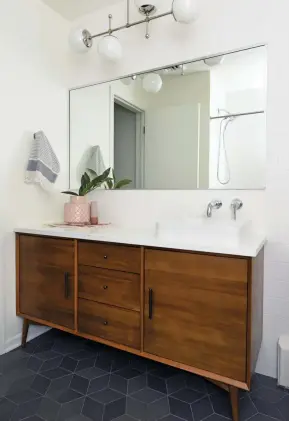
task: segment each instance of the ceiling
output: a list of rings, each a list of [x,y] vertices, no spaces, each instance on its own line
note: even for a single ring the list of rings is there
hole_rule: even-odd
[[[86,14],[91,13],[101,8],[106,7],[112,4],[118,3],[121,0],[41,0],[46,4],[66,19],[72,21]]]

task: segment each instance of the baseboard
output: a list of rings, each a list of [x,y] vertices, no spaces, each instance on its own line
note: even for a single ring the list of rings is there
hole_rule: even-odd
[[[17,348],[21,345],[22,337],[22,333],[20,333],[15,336],[14,337],[7,340],[4,345],[4,350],[3,354],[7,353]],[[27,341],[29,341],[41,335],[51,329],[52,328],[41,326],[35,326],[31,325],[29,328],[28,338]]]

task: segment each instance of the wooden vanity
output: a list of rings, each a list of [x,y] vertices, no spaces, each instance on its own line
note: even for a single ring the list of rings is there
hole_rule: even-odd
[[[56,328],[203,376],[213,381],[230,392],[234,420],[238,421],[238,389],[250,390],[251,375],[254,371],[262,339],[263,299],[263,248],[256,257],[245,257],[138,246],[17,233],[16,237],[17,261],[17,315],[24,318],[23,341],[25,346],[30,321]]]

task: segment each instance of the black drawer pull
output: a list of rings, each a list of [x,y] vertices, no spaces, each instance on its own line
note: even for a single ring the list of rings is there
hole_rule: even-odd
[[[107,260],[108,258],[108,256],[106,255],[104,255],[104,259]]]
[[[153,290],[151,289],[149,289],[149,319],[152,320],[153,316]]]
[[[65,299],[68,299],[70,294],[69,287],[70,287],[69,282],[69,272],[65,272],[64,277],[64,291]]]
[[[107,290],[108,288],[107,284],[106,286],[105,284],[103,287],[104,290]]]
[[[105,325],[108,325],[108,321],[104,321],[103,324],[103,325],[107,326]]]

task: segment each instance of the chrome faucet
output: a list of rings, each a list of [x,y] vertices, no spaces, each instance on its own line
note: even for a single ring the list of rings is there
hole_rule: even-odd
[[[222,201],[220,200],[214,200],[210,202],[207,207],[207,217],[210,218],[212,217],[212,210],[215,209],[220,209],[222,206]]]
[[[231,204],[232,215],[232,219],[235,220],[237,219],[237,211],[241,209],[243,207],[243,203],[240,199],[236,198],[238,199],[234,199]]]

